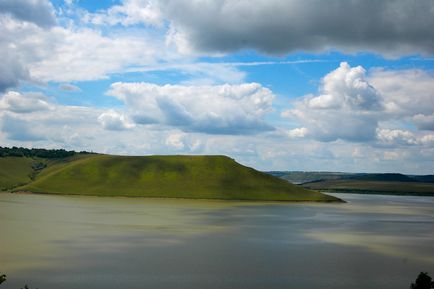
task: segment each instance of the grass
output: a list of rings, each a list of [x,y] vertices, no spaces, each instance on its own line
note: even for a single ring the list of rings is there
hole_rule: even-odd
[[[415,195],[434,196],[434,183],[413,182],[401,181],[380,181],[346,180],[328,180],[309,183],[302,185],[306,188],[317,190],[322,190],[338,192],[367,193],[406,195]]]
[[[15,157],[2,157],[0,160],[0,190],[7,190],[20,185],[26,184],[32,181],[31,177],[34,171],[33,167],[31,166],[37,162],[31,158]]]
[[[54,164],[43,170],[37,177],[35,181],[15,189],[42,193],[106,196],[153,197],[215,199],[242,200],[284,201],[340,201],[336,198],[291,184],[286,181],[238,164],[234,160],[224,156],[153,156],[141,157],[98,155],[88,156]]]

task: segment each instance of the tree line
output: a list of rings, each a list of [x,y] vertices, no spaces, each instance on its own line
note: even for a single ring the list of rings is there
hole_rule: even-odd
[[[87,154],[90,153],[85,151],[77,152],[73,151],[69,151],[62,149],[53,149],[31,148],[15,147],[8,148],[10,147],[0,147],[0,157],[6,157],[10,156],[21,157],[28,157],[51,158],[63,158],[72,156],[76,154]]]

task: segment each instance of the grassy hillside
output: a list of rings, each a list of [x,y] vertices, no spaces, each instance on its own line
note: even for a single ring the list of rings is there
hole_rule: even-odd
[[[30,158],[16,157],[6,157],[4,158],[0,158],[0,190],[5,190],[21,185],[25,184],[31,181],[31,177],[34,170],[33,170],[32,166],[36,163],[34,159]]]
[[[59,158],[48,158],[17,156],[0,157],[0,190],[10,190],[29,183],[33,181],[39,174],[48,173],[74,161],[88,157],[93,155],[87,154],[77,154],[69,157]]]
[[[136,157],[101,155],[91,155],[66,163],[53,165],[41,172],[37,177],[35,181],[17,189],[45,193],[108,196],[135,196],[158,197],[194,198],[217,199],[256,200],[303,201],[339,201],[336,198],[312,191],[290,184],[286,181],[238,164],[233,160],[224,156],[158,156]]]

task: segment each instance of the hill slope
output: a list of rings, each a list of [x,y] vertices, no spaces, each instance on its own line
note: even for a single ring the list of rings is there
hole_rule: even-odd
[[[5,190],[10,189],[19,185],[25,184],[31,181],[31,178],[33,171],[32,165],[36,163],[34,159],[30,158],[14,157],[0,157],[0,190]]]
[[[50,167],[39,174],[35,181],[17,189],[43,193],[107,196],[133,196],[220,199],[253,200],[300,201],[339,201],[339,199],[290,184],[286,181],[277,178],[244,166],[225,156],[157,156],[137,157],[102,155],[93,155],[72,162]]]

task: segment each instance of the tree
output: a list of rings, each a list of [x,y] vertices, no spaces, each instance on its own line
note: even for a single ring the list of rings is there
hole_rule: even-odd
[[[410,289],[433,289],[434,287],[434,282],[432,282],[432,278],[429,276],[427,272],[420,272],[420,273],[414,283],[411,284]]]

